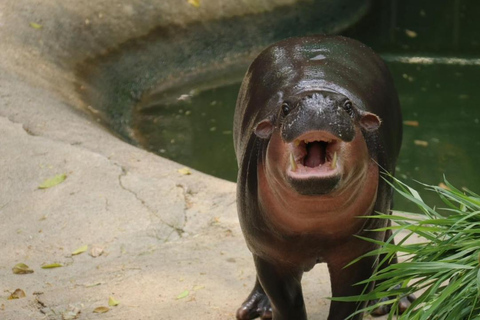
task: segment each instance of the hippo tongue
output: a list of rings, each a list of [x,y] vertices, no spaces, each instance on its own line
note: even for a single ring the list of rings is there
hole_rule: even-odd
[[[313,168],[325,163],[325,161],[326,143],[324,142],[315,141],[307,144],[307,154],[305,157],[305,166]]]

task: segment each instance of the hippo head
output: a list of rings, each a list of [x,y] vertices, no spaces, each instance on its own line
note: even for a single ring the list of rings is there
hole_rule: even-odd
[[[347,97],[341,93],[325,90],[303,92],[286,98],[279,106],[276,115],[257,123],[254,131],[257,136],[263,139],[269,139],[265,162],[269,174],[274,176],[274,181],[283,181],[301,195],[324,195],[340,189],[342,185],[351,184],[365,169],[370,159],[364,133],[377,130],[381,122],[380,118],[374,114],[361,110]]]

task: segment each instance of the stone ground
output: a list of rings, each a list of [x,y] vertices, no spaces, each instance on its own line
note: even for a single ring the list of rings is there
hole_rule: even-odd
[[[39,319],[130,319],[233,319],[235,310],[248,294],[254,281],[254,270],[250,255],[244,243],[236,216],[235,184],[193,171],[189,176],[177,172],[182,166],[130,145],[117,138],[81,110],[85,107],[76,94],[72,66],[83,57],[98,53],[102,47],[142,33],[159,17],[163,24],[175,19],[186,22],[204,18],[211,9],[207,4],[197,12],[185,1],[184,5],[174,5],[174,1],[164,1],[158,10],[148,11],[148,1],[131,1],[147,12],[135,28],[131,28],[129,18],[135,14],[133,5],[117,1],[108,1],[4,0],[0,4],[0,181],[0,319],[12,320]],[[325,265],[319,265],[304,279],[307,308],[312,319],[326,319],[328,310],[329,282]],[[59,174],[66,174],[66,181],[46,190],[38,188],[45,180]],[[24,263],[34,270],[33,274],[14,275],[11,268],[18,263]],[[95,308],[108,305],[109,296],[119,301],[119,305],[102,314],[92,313]],[[229,1],[218,14],[228,15],[235,11],[236,1]],[[19,287],[27,297],[15,300],[6,299]],[[61,263],[63,268],[41,269],[42,264]],[[112,25],[108,19],[124,20],[116,30],[109,29]],[[72,257],[72,251],[86,245],[88,251]],[[92,257],[92,248],[103,250],[100,256]],[[247,7],[249,11],[262,10],[254,6]],[[94,31],[84,30],[87,22]]]

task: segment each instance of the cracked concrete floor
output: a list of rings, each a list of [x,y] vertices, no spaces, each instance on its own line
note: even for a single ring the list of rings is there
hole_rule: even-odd
[[[0,237],[1,265],[0,319],[63,319],[80,309],[79,319],[233,319],[235,310],[248,294],[254,281],[254,270],[250,255],[244,243],[236,216],[235,185],[194,171],[189,175],[181,175],[177,170],[182,166],[124,143],[87,119],[51,99],[48,93],[37,91],[11,77],[1,85],[0,131],[2,152],[0,159],[0,173],[3,182],[0,197]],[[313,319],[326,319],[329,290],[326,267],[320,265],[304,280],[307,305]],[[41,190],[37,187],[46,179],[63,172],[68,176],[64,182],[51,188]],[[87,253],[71,256],[73,251],[84,245],[102,247],[105,253],[95,258]],[[93,314],[95,307],[106,306],[110,296],[121,302],[105,314]],[[28,265],[35,273],[24,275],[14,275],[11,268],[20,262]],[[6,299],[17,287],[25,291],[26,298],[11,300]],[[55,128],[64,123],[70,123],[70,136],[66,136]],[[44,263],[61,263],[63,268],[41,269]],[[11,99],[6,92],[17,92],[23,87],[22,96]],[[41,111],[32,120],[31,107]],[[188,297],[176,299],[188,290]],[[101,149],[99,143],[106,143]]]
[[[33,319],[68,319],[74,314],[81,319],[233,319],[235,311],[248,294],[255,279],[253,264],[242,237],[236,215],[235,185],[192,170],[192,175],[182,175],[178,171],[182,166],[125,143],[71,108],[54,99],[48,92],[39,90],[24,83],[11,74],[3,73],[0,78],[0,131],[2,154],[0,161],[1,190],[0,195],[0,280],[0,319],[16,320]],[[326,265],[319,265],[303,279],[307,308],[311,319],[326,319],[328,312],[329,281]],[[87,252],[72,257],[73,251],[84,245],[103,248],[103,255],[94,258]],[[48,189],[37,188],[46,179],[63,173],[68,176],[63,183]],[[34,270],[32,274],[14,275],[11,268],[18,263],[24,263]],[[103,314],[92,313],[95,308],[108,305],[109,296],[121,302]],[[17,300],[6,300],[16,288],[24,290],[27,297]],[[61,263],[63,268],[41,269],[44,263]],[[67,134],[60,129],[65,123],[69,124]]]

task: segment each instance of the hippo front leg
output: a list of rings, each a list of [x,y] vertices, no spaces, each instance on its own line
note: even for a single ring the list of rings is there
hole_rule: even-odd
[[[346,297],[359,295],[363,292],[369,292],[371,288],[366,289],[364,285],[354,285],[357,283],[371,277],[375,262],[375,258],[364,258],[350,266],[345,268],[346,262],[329,262],[328,265],[330,273],[332,292],[332,297]],[[330,307],[328,320],[343,320],[347,318],[358,310],[366,306],[366,303],[352,302],[346,302],[332,301]],[[360,313],[348,319],[359,320],[363,319],[363,313]]]
[[[257,277],[253,290],[237,311],[236,316],[238,320],[249,320],[257,318],[264,319],[272,319],[272,310],[270,302]]]
[[[273,264],[257,256],[253,256],[257,272],[257,276],[260,283],[270,301],[273,313],[273,320],[305,320],[307,319],[301,284],[301,280],[303,272],[290,266],[283,266],[279,264]]]

